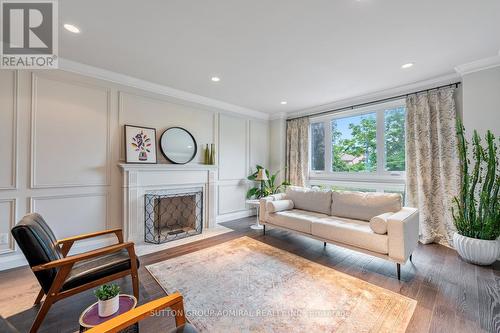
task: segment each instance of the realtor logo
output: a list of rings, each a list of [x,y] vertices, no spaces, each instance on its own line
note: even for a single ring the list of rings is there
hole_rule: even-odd
[[[2,38],[0,56],[1,56],[0,67],[14,69],[44,69],[57,68],[58,60],[57,54],[58,48],[57,0],[50,0],[40,1],[36,0],[28,1],[1,0],[1,9],[2,27],[1,36]]]

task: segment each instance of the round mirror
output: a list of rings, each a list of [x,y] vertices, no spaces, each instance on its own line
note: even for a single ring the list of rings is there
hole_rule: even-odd
[[[178,127],[173,127],[166,130],[162,135],[160,139],[160,143],[161,151],[167,160],[175,164],[185,164],[191,161],[195,156],[197,152],[197,145],[193,136],[185,129]]]

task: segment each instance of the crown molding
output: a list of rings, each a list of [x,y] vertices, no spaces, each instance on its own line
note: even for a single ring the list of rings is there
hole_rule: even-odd
[[[500,66],[500,50],[498,55],[482,59],[464,64],[456,66],[454,70],[462,76],[472,73]]]
[[[409,93],[420,90],[432,88],[441,85],[451,84],[461,80],[461,76],[456,73],[452,73],[441,76],[404,85],[365,94],[332,102],[330,103],[296,111],[287,112],[286,116],[288,118],[304,116],[320,112],[337,109],[363,103],[368,103],[382,99]]]
[[[84,64],[63,58],[59,58],[59,69],[62,70],[98,79],[107,81],[126,86],[135,88],[189,102],[215,109],[247,116],[255,118],[269,120],[269,114],[259,111],[239,106],[218,100],[206,97],[192,93],[140,79],[134,77],[93,66]]]
[[[286,119],[287,115],[287,113],[285,112],[278,112],[280,113],[276,113],[270,114],[269,119],[270,120],[282,119]]]

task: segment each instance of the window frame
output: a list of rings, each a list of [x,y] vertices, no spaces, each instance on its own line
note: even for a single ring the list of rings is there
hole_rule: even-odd
[[[385,171],[385,164],[386,160],[385,151],[385,110],[401,107],[406,107],[404,98],[397,100],[381,103],[322,116],[315,117],[311,117],[309,126],[315,123],[324,123],[325,133],[325,170],[312,170],[312,144],[309,144],[309,175],[310,183],[315,184],[322,180],[326,181],[330,180],[343,182],[391,184],[405,184],[406,171]],[[377,145],[377,168],[376,172],[344,172],[332,171],[331,121],[335,119],[357,116],[371,113],[375,113],[377,122],[377,131],[376,135]],[[308,142],[312,143],[311,138]]]

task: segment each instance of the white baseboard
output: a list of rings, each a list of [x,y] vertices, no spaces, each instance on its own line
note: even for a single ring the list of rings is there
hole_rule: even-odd
[[[256,210],[254,209],[250,209],[248,210],[240,211],[226,214],[218,215],[216,218],[216,223],[220,223],[251,216],[255,216],[256,214]]]
[[[18,248],[15,252],[7,254],[0,256],[0,271],[28,265],[28,263],[25,258],[22,252]],[[69,254],[72,255],[79,253],[85,252],[101,247],[107,246],[117,241],[112,237],[108,237],[77,243],[76,243],[72,249]]]

